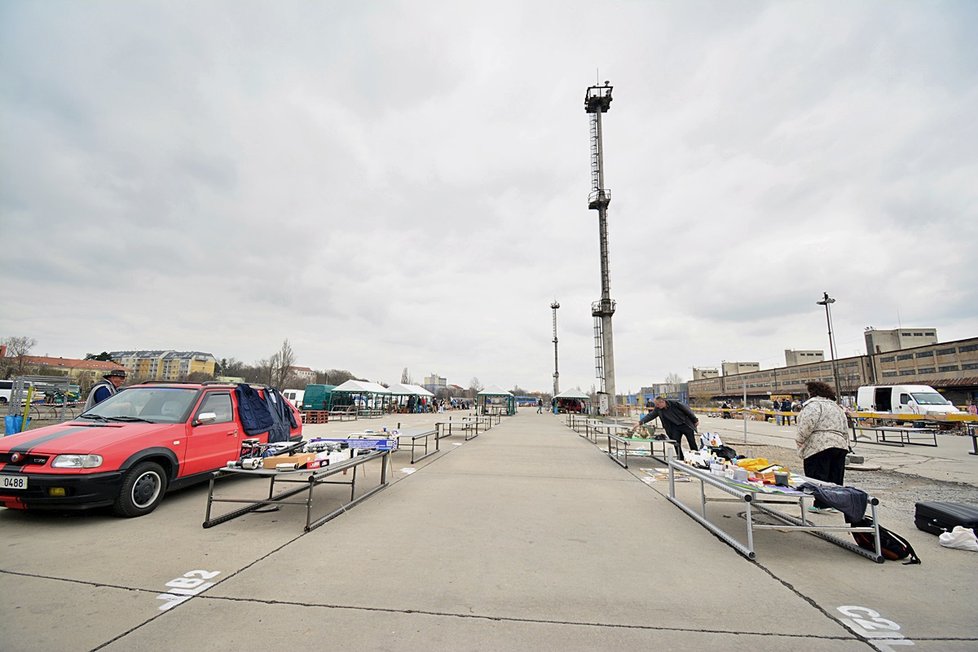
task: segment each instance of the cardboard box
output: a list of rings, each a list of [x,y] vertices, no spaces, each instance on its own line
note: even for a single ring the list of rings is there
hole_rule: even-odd
[[[262,464],[264,469],[275,469],[278,464],[289,464],[294,463],[298,465],[298,468],[303,468],[312,461],[315,460],[315,453],[296,453],[298,454],[273,456],[264,458]]]

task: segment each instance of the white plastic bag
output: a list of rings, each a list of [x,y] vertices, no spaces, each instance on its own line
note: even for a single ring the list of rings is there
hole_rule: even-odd
[[[951,532],[946,532],[939,535],[940,544],[945,547],[978,552],[978,538],[972,529],[961,526],[955,526]]]
[[[705,448],[714,447],[714,448],[722,446],[723,443],[720,437],[719,433],[703,432],[700,433],[701,449]]]

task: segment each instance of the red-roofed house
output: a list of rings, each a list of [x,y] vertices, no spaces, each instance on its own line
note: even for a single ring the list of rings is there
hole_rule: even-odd
[[[111,361],[88,360],[57,357],[33,356],[24,356],[25,370],[29,373],[49,374],[53,371],[61,375],[67,375],[76,384],[86,387],[97,381],[106,373],[113,370],[126,370],[123,366]]]

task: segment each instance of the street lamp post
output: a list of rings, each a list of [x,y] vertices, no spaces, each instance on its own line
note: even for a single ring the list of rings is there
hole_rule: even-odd
[[[817,301],[817,305],[821,305],[825,307],[831,358],[833,375],[837,396],[837,401],[841,402],[841,395],[842,389],[839,380],[836,358],[834,338],[832,328],[832,324],[830,308],[831,304],[835,303],[836,299],[830,298],[827,292],[823,292],[823,296],[822,300]]]

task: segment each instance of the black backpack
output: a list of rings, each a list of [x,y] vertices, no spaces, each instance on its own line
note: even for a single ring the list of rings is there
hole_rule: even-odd
[[[900,560],[910,557],[903,565],[920,564],[921,561],[908,541],[901,536],[879,525],[880,547],[881,553],[884,558],[890,560]],[[870,551],[875,552],[875,542],[873,534],[868,532],[852,532],[852,536],[859,547]],[[874,523],[872,517],[866,517],[862,520],[853,524],[853,527],[873,527]]]
[[[737,453],[732,447],[725,445],[714,447],[709,447],[710,451],[715,454],[718,458],[726,460],[733,461],[737,459]]]

